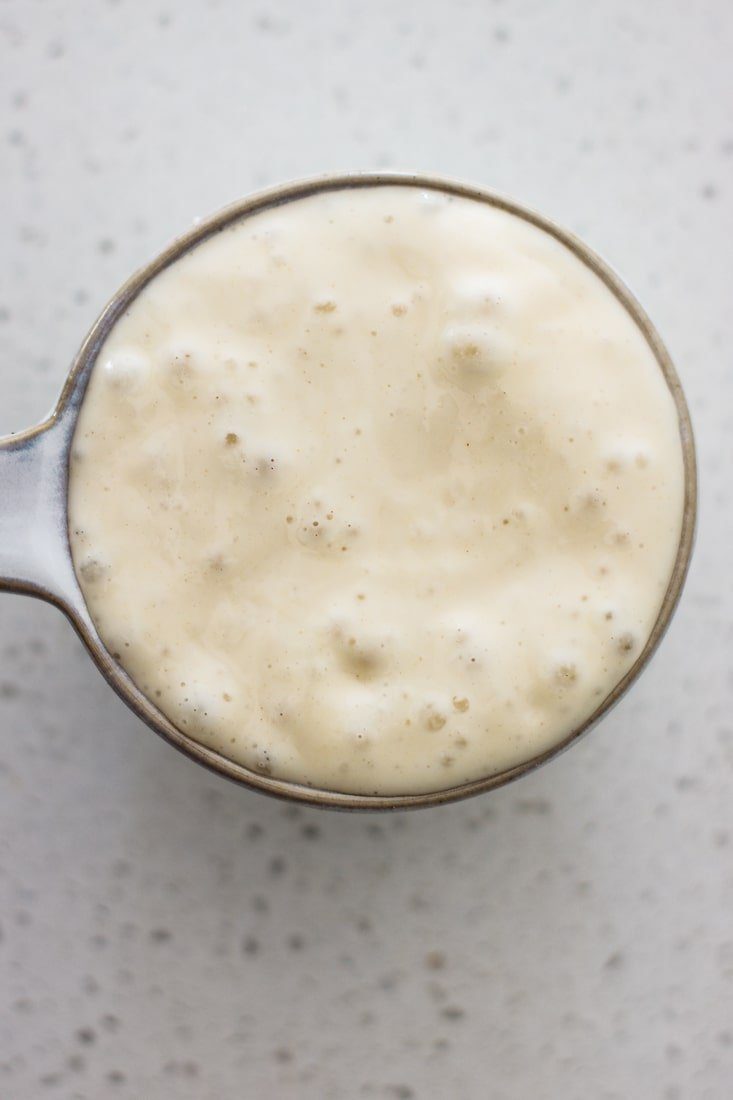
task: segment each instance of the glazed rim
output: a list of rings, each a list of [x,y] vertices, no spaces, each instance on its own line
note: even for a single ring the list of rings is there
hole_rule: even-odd
[[[457,786],[431,792],[401,795],[357,794],[327,790],[265,775],[234,762],[179,730],[146,698],[105,647],[89,619],[80,589],[77,608],[47,591],[35,592],[57,604],[68,616],[105,678],[137,715],[166,740],[194,760],[229,779],[274,796],[308,804],[339,809],[380,810],[426,807],[460,800],[503,785],[527,773],[569,748],[615,705],[646,666],[662,639],[681,595],[692,552],[697,506],[696,460],[692,426],[681,384],[666,348],[640,304],[612,269],[579,239],[542,216],[492,191],[437,176],[393,173],[368,173],[323,176],[274,187],[232,204],[197,225],[130,278],[106,306],[80,348],[52,416],[37,432],[53,425],[69,405],[77,405],[66,445],[65,495],[68,500],[68,458],[79,408],[98,353],[119,317],[153,278],[199,244],[242,218],[270,208],[322,192],[385,185],[405,186],[440,192],[482,202],[516,216],[544,231],[565,246],[601,279],[641,330],[661,369],[676,406],[684,465],[684,502],[680,537],[675,562],[655,624],[637,660],[591,715],[559,743],[515,767]],[[71,557],[67,520],[66,527],[67,554]]]

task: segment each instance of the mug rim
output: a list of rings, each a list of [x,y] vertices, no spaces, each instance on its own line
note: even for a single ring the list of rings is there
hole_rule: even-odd
[[[539,213],[493,190],[438,175],[391,172],[363,172],[324,175],[292,181],[259,191],[222,208],[174,240],[123,284],[99,314],[77,353],[51,418],[22,436],[27,437],[64,422],[66,434],[66,466],[63,489],[66,548],[72,566],[68,512],[69,459],[78,415],[91,374],[102,346],[119,318],[148,283],[198,245],[240,220],[265,210],[323,192],[382,186],[405,186],[453,195],[480,202],[513,215],[543,231],[565,246],[606,285],[646,339],[675,403],[684,468],[684,496],[680,534],[675,561],[655,623],[636,661],[595,710],[562,740],[514,767],[455,786],[410,794],[364,794],[335,791],[262,774],[233,761],[181,731],[151,703],[104,645],[88,612],[79,583],[75,601],[42,590],[32,592],[56,603],[68,616],[100,671],[124,702],[155,732],[190,758],[230,780],[282,799],[334,809],[353,810],[392,810],[434,806],[461,800],[502,786],[526,774],[567,750],[589,731],[615,706],[649,663],[667,629],[679,601],[689,567],[693,547],[697,512],[697,475],[694,436],[687,402],[671,357],[642,306],[613,268],[575,235]]]

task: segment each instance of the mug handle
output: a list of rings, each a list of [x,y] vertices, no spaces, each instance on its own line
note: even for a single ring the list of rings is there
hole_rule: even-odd
[[[37,426],[10,436],[0,437],[0,590],[25,593],[48,601],[66,610],[75,605],[78,588],[71,558],[67,526],[68,455],[72,425],[70,418],[57,410],[46,420]]]

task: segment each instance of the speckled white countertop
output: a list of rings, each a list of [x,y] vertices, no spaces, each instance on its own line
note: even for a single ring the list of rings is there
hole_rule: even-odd
[[[363,817],[289,808],[211,777],[158,740],[109,691],[58,611],[23,598],[0,595],[0,1097],[164,1100],[397,1098],[491,1100],[729,1100],[733,1087],[733,591],[731,579],[733,402],[730,242],[733,237],[733,127],[730,112],[733,17],[727,0],[587,3],[583,0],[408,4],[345,2],[10,2],[1,5],[0,433],[28,425],[48,410],[88,324],[121,281],[194,218],[262,185],[324,170],[384,167],[436,171],[490,185],[542,210],[584,237],[626,276],[667,340],[688,393],[698,434],[702,495],[697,553],[682,606],[656,660],[633,692],[586,742],[522,783],[464,804],[407,815]]]

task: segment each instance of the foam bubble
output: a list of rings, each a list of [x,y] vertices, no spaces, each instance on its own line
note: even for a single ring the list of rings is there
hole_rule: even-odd
[[[319,296],[314,302],[313,309],[317,314],[332,314],[337,311],[338,305],[334,297],[328,294]]]
[[[451,325],[444,330],[441,343],[443,352],[440,362],[440,373],[451,383],[466,391],[473,392],[495,383],[509,362],[508,347],[508,338],[492,327],[476,324]]]
[[[132,348],[119,350],[101,364],[102,373],[108,384],[114,388],[129,393],[135,392],[141,388],[150,376],[150,362],[148,357],[143,353]]]
[[[111,568],[108,562],[94,555],[89,555],[82,560],[79,566],[79,572],[84,582],[92,585],[96,585],[109,578]]]
[[[645,469],[651,463],[653,455],[652,449],[647,442],[642,439],[630,437],[623,437],[615,440],[603,450],[603,465],[606,472],[613,475],[626,474],[635,470]]]
[[[163,355],[162,362],[163,375],[172,385],[183,386],[191,382],[200,368],[201,364],[195,350],[191,345],[184,343],[179,343],[168,348]]]
[[[495,273],[477,272],[467,272],[459,275],[452,281],[450,289],[453,297],[452,305],[456,312],[474,317],[492,315],[503,308],[511,290],[506,278]]]

